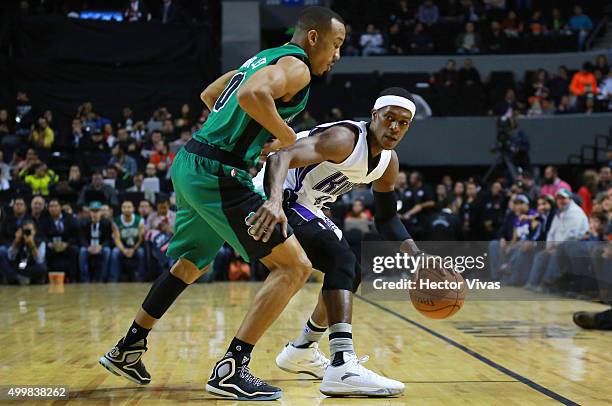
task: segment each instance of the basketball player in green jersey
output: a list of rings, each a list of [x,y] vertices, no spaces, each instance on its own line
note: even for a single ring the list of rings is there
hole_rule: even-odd
[[[224,242],[228,242],[247,261],[260,260],[270,271],[225,355],[215,366],[206,386],[207,391],[218,395],[241,400],[271,400],[281,397],[281,390],[252,375],[248,367],[253,347],[282,311],[290,299],[303,285],[311,272],[312,266],[305,253],[288,228],[281,200],[268,200],[256,190],[248,173],[248,167],[256,164],[262,152],[274,151],[295,143],[296,135],[287,123],[306,106],[311,75],[323,75],[339,58],[339,51],[346,35],[343,21],[336,13],[324,7],[309,7],[300,15],[291,42],[280,47],[264,50],[245,62],[238,70],[227,73],[208,86],[201,97],[212,112],[203,126],[176,156],[171,170],[178,208],[174,235],[168,249],[168,255],[178,260],[169,272],[159,277],[152,287],[127,334],[99,362],[110,371],[140,384],[148,384],[151,379],[141,360],[146,349],[146,338],[150,330],[187,286],[195,281],[205,272]],[[275,137],[274,141],[264,148],[271,136]],[[257,222],[250,217],[256,212]]]

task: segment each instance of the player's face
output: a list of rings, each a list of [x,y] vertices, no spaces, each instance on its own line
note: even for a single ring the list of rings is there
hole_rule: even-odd
[[[331,70],[334,63],[340,59],[340,48],[344,41],[346,34],[345,26],[337,20],[332,19],[330,28],[325,32],[319,33],[313,30],[308,33],[308,40],[311,47],[309,54],[309,58],[311,66],[312,72],[315,76],[320,76]]]
[[[387,106],[372,112],[372,121],[370,127],[381,147],[386,150],[390,150],[395,148],[403,138],[410,126],[412,116],[410,110],[395,106]]]

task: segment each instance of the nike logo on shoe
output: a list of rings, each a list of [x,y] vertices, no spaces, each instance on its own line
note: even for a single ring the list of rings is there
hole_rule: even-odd
[[[355,376],[360,376],[359,374],[351,373],[352,372],[348,372],[344,374],[341,378],[341,380],[344,380],[350,377]]]

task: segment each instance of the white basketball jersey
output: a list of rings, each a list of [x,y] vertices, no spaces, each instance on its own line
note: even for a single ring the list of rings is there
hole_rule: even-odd
[[[367,141],[367,122],[346,120],[319,125],[310,131],[300,132],[297,136],[301,138],[316,134],[325,128],[340,124],[354,126],[359,132],[354,149],[348,158],[342,162],[337,164],[327,161],[301,168],[290,169],[284,184],[285,196],[289,207],[295,211],[306,220],[312,220],[315,216],[327,220],[321,210],[324,205],[334,202],[338,196],[348,192],[357,184],[369,184],[383,175],[390,161],[392,152],[388,150],[382,150],[378,164],[368,173],[368,160],[370,153]],[[262,190],[265,166],[254,180],[255,186]]]

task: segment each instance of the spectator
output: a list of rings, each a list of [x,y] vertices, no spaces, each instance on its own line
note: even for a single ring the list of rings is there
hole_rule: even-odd
[[[595,65],[595,70],[599,70],[605,77],[610,71],[610,69],[607,57],[605,54],[599,54],[601,55],[597,55]]]
[[[127,176],[121,177],[118,170],[115,166],[110,166],[106,168],[104,175],[104,183],[110,186],[117,191],[121,191],[125,190],[126,186],[126,182]]]
[[[543,184],[540,191],[541,195],[545,195],[556,196],[557,192],[562,189],[566,189],[571,193],[572,190],[570,185],[566,182],[558,177],[558,172],[556,167],[552,166],[546,166],[544,174]]]
[[[137,163],[135,159],[126,154],[125,147],[118,142],[112,149],[112,157],[109,161],[109,165],[114,167],[120,172],[120,176],[125,176],[130,177],[134,175],[137,171],[138,167]]]
[[[173,122],[171,119],[167,119],[163,121],[163,122],[161,130],[162,134],[162,139],[167,140],[174,140],[175,136],[175,130]]]
[[[436,186],[435,193],[435,197],[436,209],[440,210],[441,209],[447,206],[444,205],[444,200],[448,198],[450,202],[451,198],[448,196],[448,192],[445,185],[440,183]]]
[[[574,15],[570,19],[568,25],[569,29],[577,33],[578,35],[578,50],[582,50],[584,43],[590,32],[593,28],[593,23],[589,16],[583,13],[582,7],[579,5],[574,5]]]
[[[408,41],[411,51],[415,53],[428,53],[434,50],[434,43],[431,34],[425,31],[423,24],[417,23],[414,27],[413,31],[410,36]]]
[[[597,94],[598,90],[597,85],[597,81],[594,74],[592,72],[592,63],[587,62],[582,65],[582,70],[576,72],[572,78],[570,85],[570,90],[573,96],[578,97],[584,96],[590,93]]]
[[[55,189],[55,193],[61,200],[70,201],[75,201],[78,199],[80,192],[84,186],[86,182],[81,176],[81,172],[78,165],[72,165],[69,170],[68,177],[67,179],[61,180],[58,183]]]
[[[605,195],[608,190],[612,185],[612,169],[608,166],[601,166],[599,173],[599,181],[597,186],[598,194],[603,194]]]
[[[15,234],[27,220],[31,220],[31,218],[27,212],[27,206],[23,197],[17,197],[13,200],[11,213],[0,224],[1,230],[0,228],[1,234],[0,257],[6,256],[7,250],[10,243],[14,240]]]
[[[151,20],[151,14],[149,13],[144,0],[129,0],[129,1],[123,13],[124,21],[131,22],[143,22]]]
[[[300,123],[296,125],[295,129],[296,131],[300,131],[309,130],[313,128],[317,125],[317,121],[316,120],[311,114],[308,110],[306,110],[303,115],[300,121]]]
[[[455,86],[458,82],[458,73],[456,69],[456,64],[453,59],[449,59],[443,69],[441,69],[438,75],[439,77],[439,82],[442,86],[447,87],[451,87]]]
[[[504,31],[505,35],[509,38],[518,38],[522,34],[523,30],[523,24],[519,20],[517,15],[515,11],[511,10],[508,13],[506,18],[502,21],[501,25]]]
[[[502,192],[504,191],[500,182],[494,182],[491,186],[489,191],[486,195],[482,202],[483,206],[482,214],[483,236],[485,240],[492,240],[502,224],[504,219],[506,208],[506,199]]]
[[[507,51],[507,37],[502,28],[501,24],[497,21],[491,21],[490,28],[486,34],[484,40],[485,48],[488,53],[503,53]]]
[[[514,116],[514,113],[519,111],[519,105],[516,100],[516,95],[512,88],[507,89],[505,94],[504,99],[496,103],[493,109],[489,111],[489,115],[493,115],[498,116],[505,117],[509,118]]]
[[[88,134],[83,128],[82,120],[78,118],[73,118],[72,123],[71,140],[66,140],[65,144],[72,149],[81,151],[81,148]]]
[[[115,244],[111,256],[111,265],[109,277],[109,282],[115,282],[123,280],[143,282],[145,275],[145,254],[142,246],[144,238],[144,224],[139,215],[134,214],[134,204],[130,201],[124,201],[121,206],[121,215],[114,219],[113,228],[113,237]],[[122,275],[126,270],[128,275]]]
[[[395,23],[396,24],[391,25],[389,29],[388,47],[391,54],[398,55],[402,55],[405,53],[406,41],[405,34],[401,32],[399,24]]]
[[[0,149],[0,191],[8,190],[10,187],[11,175],[11,171],[10,167],[4,160],[4,152]]]
[[[582,180],[582,185],[579,189],[577,193],[582,201],[581,207],[587,216],[591,217],[593,206],[593,200],[596,195],[597,191],[598,177],[597,173],[593,170],[587,170],[583,173]]]
[[[465,31],[458,36],[456,40],[457,52],[460,53],[469,53],[471,54],[480,53],[481,45],[481,38],[479,33],[475,31],[475,26],[473,22],[467,22],[465,26]]]
[[[558,73],[551,79],[549,81],[546,86],[550,91],[551,96],[555,99],[556,102],[559,102],[562,96],[567,94],[570,84],[569,73],[566,67],[562,65],[558,69]]]
[[[556,7],[552,9],[550,22],[548,23],[549,33],[550,35],[559,36],[568,34],[568,27],[566,21],[562,17],[561,12],[559,8]]]
[[[360,219],[368,221],[372,219],[372,214],[369,210],[365,208],[362,200],[358,199],[353,202],[351,210],[346,214],[346,219]]]
[[[480,19],[481,10],[477,5],[476,7],[472,0],[462,0],[460,9],[458,15],[459,21],[462,23],[468,22],[477,23]]]
[[[40,237],[45,237],[44,232],[48,223],[50,218],[48,213],[45,209],[46,204],[45,199],[41,196],[34,196],[31,201],[31,219],[35,224],[38,231]]]
[[[434,4],[433,0],[425,0],[423,4],[419,6],[416,17],[419,22],[428,27],[430,27],[437,23],[439,19],[439,11],[438,7]]]
[[[458,215],[462,225],[462,229],[465,240],[480,240],[481,230],[482,207],[478,198],[478,192],[477,185],[472,181],[468,181],[466,184],[466,195],[462,205],[460,207]]]
[[[600,242],[607,241],[607,237],[606,233],[608,228],[608,218],[606,213],[599,211],[601,212],[594,212],[589,220],[589,229],[587,232],[580,240],[585,241],[595,241]]]
[[[408,189],[408,180],[407,175],[405,171],[399,171],[395,183],[395,189],[394,191],[396,196],[397,202],[398,212],[402,207],[402,203],[403,197],[405,193]]]
[[[23,285],[45,283],[46,279],[46,271],[45,256],[46,250],[44,242],[37,233],[36,225],[31,220],[26,220],[16,231],[11,245],[7,252],[7,256],[9,263],[9,267],[1,266],[0,269],[4,270],[5,276],[9,283]]]
[[[510,128],[508,133],[510,144],[510,151],[512,155],[512,161],[516,166],[527,170],[530,166],[529,149],[530,151],[530,143],[526,133],[519,128],[517,122],[514,118],[510,118]]]
[[[32,190],[32,195],[41,195],[45,197],[49,197],[50,190],[58,181],[58,177],[53,170],[49,169],[45,163],[38,163],[33,169],[35,174],[27,175],[25,178],[25,182]]]
[[[94,171],[100,171],[107,166],[110,157],[108,144],[104,141],[103,136],[100,130],[94,129],[90,136],[84,140],[80,149],[83,153],[83,164],[85,165]]]
[[[556,213],[556,207],[554,198],[548,194],[543,196],[539,196],[537,200],[537,216],[532,220],[536,223],[532,227],[532,233],[529,240],[536,241],[545,241],[551,226],[553,218]]]
[[[432,210],[435,206],[435,196],[432,189],[428,185],[424,183],[422,175],[419,172],[415,171],[411,173],[409,180],[410,189],[405,192],[402,201],[402,207],[399,211],[400,217],[411,235],[417,240],[424,238],[429,222],[429,216]]]
[[[546,97],[544,96],[550,93],[550,92],[546,85],[548,81],[548,75],[545,69],[538,69],[537,73],[533,77],[530,90],[530,95],[539,98]]]
[[[193,122],[191,111],[189,104],[182,104],[179,117],[174,121],[174,126],[181,131],[189,131],[190,127]]]
[[[29,148],[26,153],[26,159],[18,163],[15,168],[20,178],[24,178],[28,175],[33,173],[35,167],[39,164],[43,162],[39,158],[38,154],[33,148]]]
[[[162,4],[160,12],[160,16],[159,20],[164,24],[178,24],[183,22],[184,20],[183,10],[176,0],[162,0]]]
[[[551,98],[547,97],[545,97],[540,100],[541,108],[541,114],[544,115],[551,115],[556,114],[557,109],[556,108],[554,102]]]
[[[160,130],[156,130],[151,132],[149,139],[142,145],[141,156],[148,161],[155,151],[155,147],[159,142],[163,140],[162,134]]]
[[[366,29],[366,33],[362,34],[360,38],[360,45],[362,48],[362,56],[378,55],[386,54],[386,50],[383,46],[383,39],[382,35],[379,30],[375,28],[374,24],[368,24]]]
[[[441,200],[439,210],[433,215],[429,224],[427,236],[428,240],[433,241],[456,241],[461,240],[462,235],[461,230],[461,223],[459,218],[451,209],[451,201],[448,197]]]
[[[475,86],[481,84],[480,73],[473,65],[472,59],[466,58],[464,61],[464,66],[459,70],[458,77],[459,84],[466,86]]]
[[[151,203],[147,200],[141,200],[139,203],[138,209],[138,213],[139,215],[142,219],[146,230],[150,229],[148,222],[149,217],[153,211]]]
[[[528,23],[529,31],[532,38],[542,37],[547,32],[547,28],[544,19],[542,15],[542,11],[538,10],[535,10],[531,18]]]
[[[103,178],[102,174],[99,172],[94,172],[91,179],[91,183],[83,188],[79,197],[77,204],[81,206],[86,204],[90,201],[87,196],[89,192],[89,194],[93,194],[102,195],[105,201],[109,203],[113,206],[118,206],[117,193],[115,189],[110,186],[105,184]]]
[[[561,97],[559,104],[555,112],[555,114],[561,115],[564,114],[574,114],[575,112],[574,108],[571,105],[570,97],[567,95],[565,95]]]
[[[107,275],[111,250],[112,227],[110,222],[106,219],[102,218],[101,212],[102,204],[98,201],[92,201],[89,206],[89,218],[82,222],[80,229],[80,252],[79,256],[80,282],[100,282],[106,279]]]
[[[465,185],[463,182],[457,181],[454,186],[452,195],[451,200],[451,208],[454,213],[458,214],[461,207],[465,199]]]
[[[143,183],[144,179],[144,175],[142,173],[138,172],[133,177],[133,186],[130,187],[126,189],[126,192],[142,192],[144,193]]]
[[[7,155],[21,144],[22,137],[14,134],[14,125],[8,112],[6,109],[0,109],[0,147],[7,148]]]
[[[149,216],[147,225],[150,230],[157,229],[162,221],[167,220],[170,225],[172,230],[174,230],[176,219],[176,212],[170,210],[170,204],[169,200],[167,196],[161,196],[158,200],[156,206],[157,210]]]
[[[55,135],[53,130],[49,126],[47,121],[44,117],[38,118],[37,124],[32,131],[29,139],[36,148],[50,149],[53,145],[55,139]]]
[[[79,227],[75,218],[71,215],[62,213],[59,200],[54,198],[49,201],[48,208],[50,219],[44,232],[47,238],[47,263],[49,271],[68,272],[67,280],[71,282],[78,282],[78,276],[77,267],[79,232]]]
[[[559,266],[558,249],[561,242],[580,239],[588,231],[589,225],[588,219],[583,211],[571,198],[571,191],[563,188],[556,192],[555,199],[558,209],[558,211],[554,217],[547,238],[546,249],[537,255],[535,259],[529,275],[528,285],[535,286],[539,284],[546,290],[553,288],[561,276],[561,272]]]
[[[35,112],[31,104],[28,96],[26,92],[22,91],[17,91],[15,111],[16,110],[15,116],[15,120],[16,124],[15,132],[17,136],[24,136],[30,134],[30,129],[32,125],[35,121]]]
[[[345,56],[359,56],[359,51],[356,39],[353,32],[351,24],[346,24],[346,33],[345,40],[341,49],[342,55]]]

